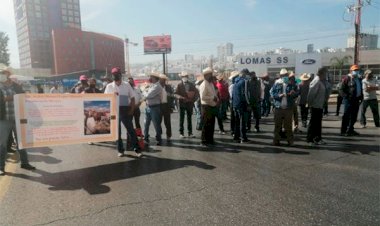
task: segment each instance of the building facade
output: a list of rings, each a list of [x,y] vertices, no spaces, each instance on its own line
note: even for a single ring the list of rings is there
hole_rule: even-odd
[[[377,49],[378,43],[378,35],[374,34],[361,33],[360,36],[359,40],[360,42],[359,44],[361,49],[371,50],[376,49]],[[355,35],[351,35],[347,40],[347,48],[354,48],[355,46]]]
[[[124,57],[124,43],[123,39],[108,35],[99,33],[82,31],[77,29],[67,28],[63,29],[56,29],[52,31],[53,60],[52,67],[52,74],[63,74],[77,71],[90,70],[103,71],[109,74],[112,67],[120,67],[123,72],[125,70]]]
[[[14,6],[18,41],[20,64],[21,68],[52,68],[52,58],[51,33],[53,29],[66,28],[70,27],[71,28],[81,29],[81,21],[79,0],[14,0]]]
[[[318,68],[324,67],[328,68],[331,81],[335,83],[341,79],[340,70],[343,76],[348,73],[350,65],[353,61],[354,51],[341,52],[301,53],[277,54],[266,54],[250,56],[238,56],[236,69],[240,70],[244,68],[254,71],[260,76],[267,73],[273,78],[277,76],[282,68],[295,72],[297,77],[304,73],[317,73]],[[371,69],[376,75],[380,75],[380,50],[362,50],[360,53],[360,66],[363,70],[367,69]],[[342,68],[333,68],[334,58],[340,59],[346,56],[350,56],[352,58],[352,62]]]

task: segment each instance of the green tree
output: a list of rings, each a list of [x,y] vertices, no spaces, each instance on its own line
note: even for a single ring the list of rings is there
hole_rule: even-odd
[[[339,76],[340,80],[342,76],[342,71],[344,67],[344,66],[349,64],[353,56],[347,55],[341,58],[337,57],[335,57],[331,58],[330,62],[332,67],[334,68],[334,76],[337,69],[339,72]]]
[[[7,34],[3,32],[0,32],[0,63],[7,65],[11,64],[10,63],[9,58],[8,48],[8,44],[9,38]]]

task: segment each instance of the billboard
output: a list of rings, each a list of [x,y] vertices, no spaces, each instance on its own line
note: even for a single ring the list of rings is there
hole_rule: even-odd
[[[116,96],[112,94],[18,94],[14,98],[17,134],[18,138],[18,144],[20,148],[30,148],[83,143],[92,142],[115,141],[118,137],[117,130],[118,132],[117,101]]]
[[[143,38],[144,42],[144,53],[147,54],[153,54],[170,53],[171,51],[171,36],[169,35],[163,35],[161,36],[148,36]]]

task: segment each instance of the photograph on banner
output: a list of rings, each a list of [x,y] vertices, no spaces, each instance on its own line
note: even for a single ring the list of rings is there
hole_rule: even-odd
[[[22,148],[40,147],[95,142],[112,141],[117,140],[118,123],[117,122],[117,109],[116,96],[112,94],[17,94],[15,98],[16,125],[19,145]]]

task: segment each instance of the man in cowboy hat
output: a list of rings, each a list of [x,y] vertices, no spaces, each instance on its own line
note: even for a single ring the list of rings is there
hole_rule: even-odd
[[[150,124],[152,121],[156,132],[156,139],[157,145],[161,145],[162,143],[161,111],[161,107],[162,91],[163,89],[159,82],[161,76],[157,73],[151,73],[150,76],[149,81],[151,84],[148,89],[143,92],[143,98],[146,102],[145,114],[144,131],[144,139],[147,144],[149,144],[149,130]]]
[[[343,98],[344,108],[344,113],[342,118],[341,129],[341,135],[346,136],[357,136],[360,134],[354,130],[354,125],[356,122],[360,104],[363,99],[362,84],[361,79],[360,81],[359,75],[360,69],[358,65],[352,65],[350,69],[350,73],[342,80],[342,83],[339,91]]]
[[[189,81],[189,77],[188,72],[184,71],[180,73],[181,81],[177,86],[175,90],[176,95],[179,100],[180,123],[179,127],[180,137],[180,138],[184,138],[184,127],[185,113],[187,116],[187,122],[188,136],[192,138],[194,137],[193,133],[192,132],[192,118],[194,103],[198,97],[198,92],[195,86],[192,82]]]
[[[109,94],[116,94],[118,98],[119,108],[119,126],[117,146],[118,150],[118,156],[120,157],[124,156],[124,151],[123,142],[121,138],[121,124],[123,124],[127,131],[127,139],[129,139],[132,147],[137,157],[140,157],[142,154],[137,142],[138,142],[137,137],[135,131],[133,127],[132,119],[134,111],[135,103],[135,96],[132,88],[130,84],[126,82],[122,81],[122,76],[121,71],[119,67],[116,67],[112,69],[113,82],[108,84],[105,89],[104,93]]]
[[[270,92],[274,102],[275,111],[274,112],[274,119],[275,123],[273,144],[276,146],[280,145],[280,133],[283,127],[284,128],[288,145],[290,146],[293,145],[294,137],[292,128],[293,116],[293,107],[295,103],[295,99],[296,99],[298,95],[296,86],[289,82],[289,75],[287,69],[281,69],[280,74],[280,78],[276,80]]]
[[[20,85],[14,82],[10,79],[11,71],[9,67],[0,68],[0,90],[1,94],[0,99],[0,125],[1,129],[0,148],[0,175],[5,175],[5,162],[8,148],[11,144],[12,139],[10,139],[12,132],[17,135],[15,123],[14,103],[13,100],[14,95],[21,93],[24,93],[24,91]],[[16,139],[17,150],[20,156],[21,168],[34,171],[35,167],[29,164],[28,155],[25,149],[19,149],[17,143],[17,136]]]
[[[161,109],[161,122],[163,118],[163,121],[166,129],[166,133],[167,141],[169,144],[171,141],[172,134],[171,125],[171,113],[173,112],[174,106],[174,92],[171,86],[172,85],[167,84],[168,78],[165,74],[160,74],[160,84],[162,87]]]
[[[218,112],[217,107],[218,98],[216,89],[213,83],[213,70],[209,67],[203,70],[204,80],[199,89],[201,102],[201,109],[203,125],[201,139],[201,145],[206,146],[215,144],[214,137],[215,118]]]
[[[307,105],[307,98],[309,91],[310,79],[310,75],[306,73],[303,73],[300,77],[301,82],[299,85],[299,92],[300,94],[299,101],[298,105],[299,104],[301,116],[302,125],[305,129],[307,126],[307,124],[309,109]]]

